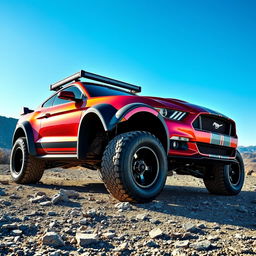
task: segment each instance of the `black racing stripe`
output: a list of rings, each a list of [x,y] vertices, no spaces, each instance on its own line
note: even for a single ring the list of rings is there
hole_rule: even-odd
[[[36,143],[36,148],[76,148],[77,146],[77,142],[72,141],[70,142],[48,142]]]

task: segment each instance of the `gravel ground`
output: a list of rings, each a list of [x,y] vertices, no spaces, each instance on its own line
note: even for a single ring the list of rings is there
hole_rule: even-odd
[[[247,176],[245,185],[242,192],[237,196],[226,197],[222,196],[210,195],[205,188],[201,180],[188,176],[180,176],[176,175],[169,177],[164,190],[158,198],[151,203],[141,204],[120,203],[109,195],[99,178],[97,172],[81,168],[71,169],[52,169],[45,172],[40,184],[34,185],[18,185],[9,180],[9,165],[0,165],[0,255],[105,255],[171,255],[175,256],[188,255],[256,255],[256,176]]]

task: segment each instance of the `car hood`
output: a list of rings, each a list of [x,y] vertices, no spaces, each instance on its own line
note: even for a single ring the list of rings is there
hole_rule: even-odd
[[[151,106],[155,108],[166,108],[173,109],[179,111],[187,112],[196,114],[201,113],[207,113],[225,117],[226,119],[227,117],[220,113],[210,109],[183,101],[181,100],[169,98],[165,98],[146,96],[133,95],[131,96],[107,96],[99,98],[99,97],[89,100],[91,101],[90,105],[95,105],[93,104],[99,103],[99,101],[113,105],[116,109],[120,109],[125,106],[130,104],[137,103],[143,103]]]
[[[203,112],[212,114],[224,116],[220,113],[215,111],[208,108],[193,104],[181,100],[169,98],[150,97],[142,97],[151,100],[153,100],[156,104],[157,105],[153,107],[164,107],[181,111],[188,112],[199,113]]]

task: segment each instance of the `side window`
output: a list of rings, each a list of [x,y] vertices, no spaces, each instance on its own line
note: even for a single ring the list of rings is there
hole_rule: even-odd
[[[69,88],[62,90],[65,91],[69,91],[73,92],[76,98],[79,99],[83,99],[84,97],[84,96],[81,91],[81,90],[74,86],[70,86],[72,87],[67,87]],[[54,106],[57,105],[58,105],[70,102],[70,100],[61,99],[56,96],[56,97],[53,104]]]
[[[56,95],[53,95],[52,97],[45,102],[43,103],[42,107],[46,107],[44,108],[48,107],[51,107],[52,106],[55,99]]]

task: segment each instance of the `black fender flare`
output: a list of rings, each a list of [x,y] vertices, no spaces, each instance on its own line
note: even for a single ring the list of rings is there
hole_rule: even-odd
[[[118,110],[111,105],[102,103],[104,104],[100,104],[93,106],[89,108],[83,113],[80,123],[81,124],[82,121],[85,116],[90,113],[93,113],[97,115],[101,121],[105,131],[109,131],[113,129],[110,129],[109,124],[111,121],[111,120],[115,115],[117,111]],[[79,124],[79,129],[80,127],[81,126]]]
[[[78,159],[85,159],[85,156],[88,151],[89,146],[90,144],[90,140],[89,136],[87,132],[83,130],[84,124],[85,126],[84,121],[87,116],[91,114],[93,114],[98,117],[102,125],[105,132],[109,131],[108,126],[108,124],[117,111],[112,105],[103,103],[104,104],[101,104],[95,105],[91,107],[84,111],[81,117],[80,122],[78,129],[77,148],[77,155]]]
[[[35,156],[37,155],[36,150],[35,144],[34,141],[34,135],[33,130],[31,125],[28,121],[24,121],[24,122],[17,124],[17,125],[14,132],[12,140],[12,144],[13,146],[18,137],[17,136],[21,129],[24,133],[27,141],[28,150],[29,154]]]
[[[118,110],[110,104],[103,104],[99,104],[91,107],[84,111],[81,118],[78,131],[78,145],[77,149],[78,153],[78,158],[81,158],[81,153],[80,153],[82,138],[83,134],[81,130],[81,126],[85,117],[89,114],[93,113],[99,118],[101,122],[103,127],[106,132],[111,131],[124,119],[127,120],[132,116],[137,113],[142,111],[144,112],[148,112],[155,116],[159,119],[163,126],[165,131],[167,149],[166,147],[167,154],[169,150],[169,136],[168,129],[163,117],[159,113],[156,109],[149,105],[142,103],[132,103],[125,106]]]

